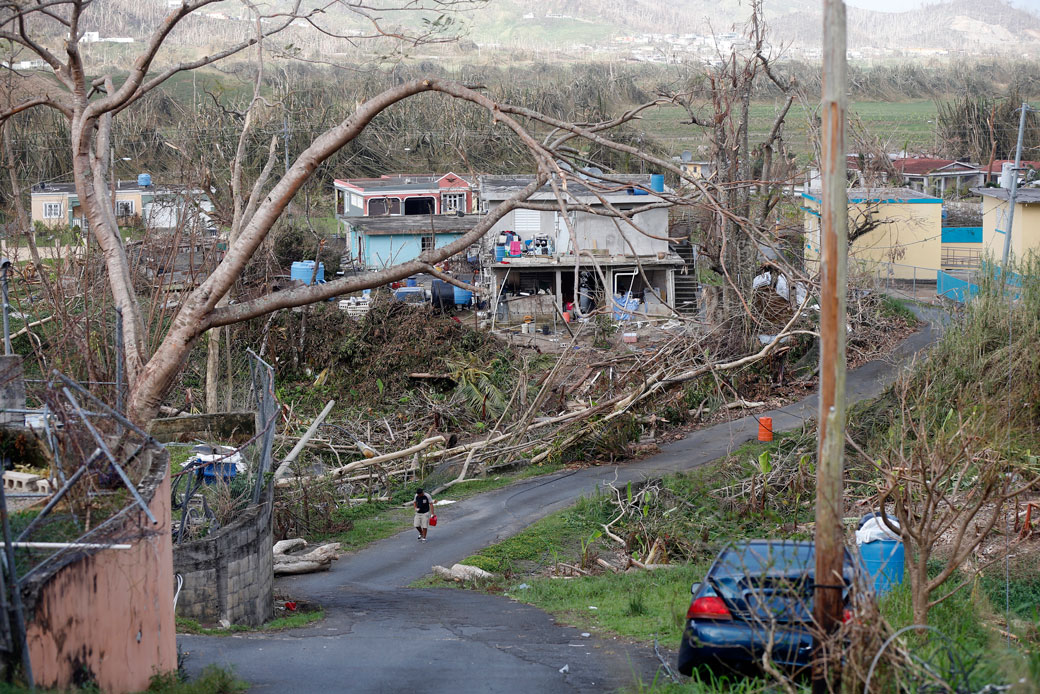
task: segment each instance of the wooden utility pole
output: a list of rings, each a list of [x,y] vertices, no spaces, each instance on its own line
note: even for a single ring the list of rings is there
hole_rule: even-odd
[[[845,138],[846,108],[846,14],[843,0],[823,0],[822,149],[821,172],[822,192],[821,229],[821,350],[818,434],[817,496],[816,500],[814,616],[820,633],[815,650],[813,681],[814,694],[838,691],[840,658],[827,657],[829,638],[841,624],[843,611],[842,572],[844,555],[843,508],[843,468],[845,424],[847,249],[847,226],[848,222]]]

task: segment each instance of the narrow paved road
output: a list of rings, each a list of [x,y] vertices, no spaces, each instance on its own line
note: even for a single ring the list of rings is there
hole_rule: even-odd
[[[624,465],[595,467],[528,480],[440,509],[441,522],[422,546],[410,530],[342,557],[330,572],[278,579],[278,591],[323,604],[328,617],[316,626],[279,634],[218,637],[181,636],[178,644],[188,653],[187,668],[193,674],[209,663],[229,665],[258,692],[460,692],[601,692],[632,684],[639,675],[649,681],[658,665],[652,654],[614,640],[582,637],[577,630],[556,625],[551,617],[537,609],[502,598],[457,590],[411,590],[404,587],[427,574],[433,564],[449,566],[489,545],[513,535],[539,519],[610,483],[622,484],[694,468],[721,457],[757,436],[757,416],[772,416],[775,431],[792,429],[817,415],[816,395],[782,408],[711,427],[664,446],[658,455]],[[903,342],[887,360],[868,363],[848,375],[847,385],[850,402],[876,396],[890,383],[908,358],[934,340],[938,313],[922,308],[920,316],[933,322]]]

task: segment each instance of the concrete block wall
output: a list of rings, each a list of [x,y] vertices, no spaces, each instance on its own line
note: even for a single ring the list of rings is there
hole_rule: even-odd
[[[247,510],[234,522],[211,535],[192,542],[174,546],[174,572],[182,575],[184,582],[177,603],[177,615],[206,624],[215,624],[225,619],[232,624],[257,626],[271,619],[273,614],[272,502],[268,500]]]

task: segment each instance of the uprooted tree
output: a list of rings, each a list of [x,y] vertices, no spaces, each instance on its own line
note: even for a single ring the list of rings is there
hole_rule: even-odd
[[[186,1],[157,22],[125,77],[90,66],[78,44],[95,4],[82,0],[37,1],[0,6],[0,37],[21,52],[40,58],[50,67],[57,81],[31,91],[16,84],[0,117],[2,123],[32,109],[51,109],[67,122],[70,134],[72,172],[79,201],[94,241],[100,247],[112,300],[123,316],[129,416],[141,423],[154,417],[194,346],[206,331],[258,317],[280,309],[301,306],[365,288],[376,287],[425,270],[472,245],[500,219],[545,184],[552,187],[562,212],[567,212],[567,184],[579,177],[558,162],[575,156],[574,141],[583,140],[590,148],[636,156],[685,180],[683,194],[665,194],[662,204],[695,203],[707,206],[716,216],[750,233],[757,225],[745,214],[725,208],[712,186],[685,176],[674,164],[602,135],[606,130],[637,117],[643,106],[612,120],[589,124],[576,124],[496,100],[478,88],[436,78],[403,81],[367,98],[353,112],[315,137],[276,181],[271,172],[276,142],[272,139],[267,164],[250,187],[242,178],[242,149],[252,110],[246,111],[239,150],[231,165],[232,217],[227,251],[205,279],[183,297],[176,314],[158,337],[148,335],[142,297],[135,291],[131,263],[117,223],[111,186],[113,119],[131,117],[144,98],[177,74],[203,67],[255,48],[259,73],[270,38],[301,22],[314,24],[319,13],[303,11],[299,2],[289,11],[262,18],[256,6],[248,5],[256,31],[211,54],[196,59],[166,64],[163,50],[176,30],[216,0]],[[244,298],[234,304],[226,301],[245,269],[298,192],[328,158],[357,137],[377,116],[401,102],[422,97],[427,93],[482,111],[522,146],[537,174],[531,183],[482,218],[474,229],[448,245],[421,254],[417,259],[368,274]],[[607,173],[581,182],[603,192],[630,185]],[[640,209],[604,213],[631,222]],[[541,142],[532,135],[533,126],[551,129],[551,134]],[[259,76],[252,106],[263,102]]]

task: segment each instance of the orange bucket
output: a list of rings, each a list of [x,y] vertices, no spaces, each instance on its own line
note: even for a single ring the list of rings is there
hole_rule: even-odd
[[[773,441],[772,417],[761,417],[759,419],[758,440],[761,442],[769,442]]]
[[[569,311],[564,311],[562,314],[563,319],[565,323],[570,323],[571,321],[571,315]]]

